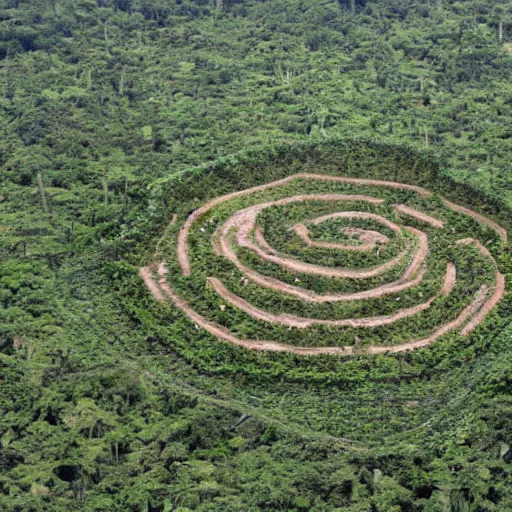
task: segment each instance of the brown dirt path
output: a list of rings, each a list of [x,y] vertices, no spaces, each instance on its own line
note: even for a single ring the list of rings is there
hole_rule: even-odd
[[[187,218],[178,235],[177,246],[177,251],[178,259],[184,275],[190,275],[191,269],[188,254],[188,238],[191,227],[193,223],[213,208],[218,205],[229,200],[283,185],[299,179],[309,179],[321,181],[346,183],[358,185],[381,186],[398,189],[409,190],[416,192],[424,197],[429,197],[433,194],[427,190],[417,186],[387,181],[361,179],[309,173],[299,173],[279,180],[224,195],[211,200],[196,210]]]
[[[256,283],[274,290],[292,295],[311,303],[321,303],[335,301],[369,299],[404,290],[420,283],[426,273],[425,261],[429,251],[427,234],[409,226],[405,228],[419,239],[418,246],[401,278],[394,282],[367,291],[349,294],[335,294],[321,295],[265,276],[248,268],[239,261],[231,243],[231,233],[235,231],[238,244],[255,251],[261,258],[280,264],[289,270],[333,277],[348,277],[346,272],[358,272],[352,275],[368,277],[382,273],[396,263],[393,259],[381,266],[363,270],[337,269],[306,264],[281,255],[267,244],[259,226],[255,226],[257,214],[267,205],[283,204],[311,199],[365,201],[375,204],[383,204],[384,200],[361,195],[327,194],[310,194],[285,198],[249,207],[234,214],[216,233],[212,240],[212,245],[217,253],[229,259],[249,279]],[[473,244],[487,257],[491,260],[495,268],[495,281],[491,295],[486,285],[481,286],[470,304],[452,321],[440,327],[429,336],[394,346],[299,347],[266,340],[244,340],[237,337],[226,328],[208,320],[197,313],[182,299],[173,292],[166,278],[168,272],[163,262],[158,267],[158,284],[154,277],[156,264],[139,269],[139,274],[155,299],[161,302],[166,300],[166,296],[196,324],[218,338],[251,350],[266,350],[293,353],[303,355],[336,354],[341,355],[394,353],[428,346],[450,331],[461,328],[461,335],[465,336],[475,329],[505,294],[505,277],[500,273],[496,262],[486,247],[477,240],[469,238],[461,240],[457,244]],[[274,321],[288,326],[301,328],[321,322],[331,325],[345,325],[353,327],[371,327],[383,325],[426,309],[437,296],[448,296],[456,284],[456,270],[454,264],[448,264],[444,282],[438,294],[422,304],[401,310],[391,316],[341,320],[322,320],[299,317],[292,315],[273,315],[256,308],[227,290],[217,278],[208,278],[210,283],[220,296],[259,319]],[[189,216],[179,231],[177,243],[177,256],[183,275],[190,275],[191,269],[188,252],[188,236],[193,223],[217,205],[235,198],[248,195],[302,179],[375,186],[382,186],[413,191],[425,197],[431,197],[431,193],[423,188],[399,183],[307,173],[300,173],[286,178],[215,198],[200,207]],[[507,231],[495,222],[476,212],[442,198],[444,206],[471,217],[495,230],[503,241],[507,243]],[[398,213],[411,216],[440,229],[446,224],[442,221],[405,205],[392,205]],[[315,242],[309,238],[309,233],[304,225],[296,225],[300,227],[298,234],[309,245]],[[349,247],[375,247],[376,237],[372,235],[367,241],[360,237],[361,244]],[[356,214],[361,212],[339,212],[339,215]],[[171,223],[176,222],[178,216],[174,213]],[[254,231],[257,242],[255,245],[251,235]],[[353,233],[363,237],[364,233]]]
[[[239,246],[249,249],[256,253],[262,260],[277,264],[288,271],[336,278],[365,279],[377,276],[382,274],[401,263],[408,254],[409,250],[408,247],[402,251],[395,257],[380,265],[364,269],[350,269],[329,267],[307,263],[287,257],[276,251],[276,254],[270,254],[258,246],[258,245],[248,238],[239,236],[237,239]]]
[[[313,325],[323,325],[337,327],[370,328],[391,324],[425,310],[441,295],[445,296],[449,294],[455,285],[455,267],[452,263],[448,263],[446,272],[442,287],[439,293],[435,295],[423,303],[409,308],[404,308],[391,315],[356,319],[328,320],[301,317],[293,315],[284,314],[276,315],[265,311],[259,308],[254,306],[240,297],[229,291],[219,279],[209,276],[208,281],[218,295],[228,303],[246,313],[253,318],[288,327],[301,329],[309,327]]]
[[[153,277],[153,271],[154,265],[146,267],[141,267],[139,270],[139,275],[148,289],[156,300],[161,302],[165,301],[165,298]]]
[[[380,215],[368,212],[348,211],[341,211],[328,214],[309,220],[307,224],[318,225],[328,220],[342,218],[346,218],[369,219],[374,221],[383,225],[397,234],[401,234],[401,228],[395,223],[391,221]]]
[[[395,204],[390,206],[400,213],[407,215],[429,224],[437,228],[444,228],[445,222],[441,220],[435,218],[427,214],[407,206],[403,204]]]
[[[373,289],[360,292],[351,293],[321,294],[292,285],[271,277],[265,276],[241,263],[228,240],[224,237],[212,242],[218,254],[226,257],[249,279],[255,283],[273,290],[288,294],[311,303],[319,303],[365,299],[382,296],[399,292],[417,285],[423,280],[426,270],[423,266],[424,261],[428,253],[428,240],[426,235],[418,231],[420,242],[418,249],[402,277],[398,280]]]
[[[379,346],[357,347],[352,346],[338,347],[300,347],[284,344],[275,341],[259,340],[255,341],[239,339],[224,327],[209,321],[194,311],[187,303],[173,292],[166,279],[167,271],[165,263],[161,263],[158,268],[159,282],[162,289],[176,306],[180,309],[199,327],[204,329],[217,338],[251,350],[285,352],[301,355],[347,355],[372,354],[397,353],[427,346],[433,343],[443,335],[457,328],[475,314],[485,300],[488,288],[483,285],[469,306],[464,309],[455,320],[444,325],[428,337],[394,346]]]
[[[263,209],[280,204],[285,204],[319,199],[328,201],[353,200],[354,196],[326,195],[310,195],[306,196],[295,196],[276,201],[271,201],[252,206],[239,211],[229,218],[219,229],[219,241],[214,243],[214,249],[237,266],[238,258],[229,241],[230,231],[236,231],[236,239],[239,246],[247,248],[256,253],[261,259],[279,265],[289,271],[320,275],[327,277],[359,279],[364,279],[380,275],[398,264],[405,258],[409,251],[408,247],[395,257],[383,264],[367,269],[353,269],[335,268],[305,263],[285,256],[274,250],[269,252],[262,248],[252,240],[251,235],[255,228],[257,216]],[[349,218],[353,217],[374,219],[399,232],[400,228],[383,217],[372,213],[343,211],[324,216],[315,220],[319,222],[332,218],[342,217]],[[420,245],[427,242],[427,252],[428,248],[427,238],[421,238]],[[421,232],[406,227],[406,229],[415,234]],[[357,200],[364,200],[359,196]],[[422,252],[420,247],[417,252]]]
[[[296,234],[308,247],[334,249],[344,251],[370,252],[379,244],[383,245],[389,242],[388,237],[376,231],[349,227],[340,229],[341,232],[348,236],[357,236],[359,243],[355,244],[344,244],[340,243],[319,241],[311,239],[309,230],[306,225],[299,223],[291,227]],[[261,227],[257,226],[255,232],[255,238],[260,245],[263,238]]]
[[[505,293],[505,276],[499,272],[497,263],[490,252],[479,240],[471,238],[467,238],[456,241],[458,245],[475,245],[480,252],[489,259],[491,260],[495,269],[495,281],[494,290],[491,296],[478,312],[462,330],[461,335],[466,336],[480,325],[487,315],[498,303],[503,297]]]
[[[491,310],[497,305],[504,295],[505,291],[505,276],[498,272],[496,276],[496,281],[493,293],[489,299],[484,303],[482,307],[462,330],[461,335],[465,337],[471,332],[479,326]]]
[[[486,217],[465,207],[458,205],[443,198],[442,201],[444,205],[452,210],[465,214],[490,227],[497,232],[504,243],[507,243],[508,239],[507,231],[502,227],[497,224],[497,223]]]

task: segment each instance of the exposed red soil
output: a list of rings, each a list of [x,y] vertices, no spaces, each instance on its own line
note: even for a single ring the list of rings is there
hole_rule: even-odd
[[[157,301],[165,301],[165,298],[153,277],[152,265],[148,267],[141,267],[139,270],[139,276],[142,278],[144,283],[148,289],[152,294]]]
[[[429,224],[437,228],[443,228],[446,222],[435,218],[427,214],[407,206],[403,204],[396,204],[391,207],[400,213],[407,215]]]
[[[404,228],[418,239],[417,246],[402,277],[397,281],[366,291],[348,294],[338,293],[322,295],[260,274],[240,262],[232,246],[234,238],[239,246],[248,248],[265,260],[280,265],[287,270],[325,276],[361,279],[379,275],[398,263],[410,253],[410,248],[382,265],[368,269],[342,269],[304,263],[283,255],[267,244],[260,226],[255,225],[258,214],[266,207],[301,201],[317,200],[334,201],[365,201],[376,205],[383,204],[384,200],[362,195],[334,194],[307,194],[270,201],[241,210],[228,219],[213,235],[212,244],[215,253],[228,259],[249,279],[258,284],[282,293],[286,293],[311,303],[370,299],[402,291],[417,285],[423,280],[426,270],[425,261],[429,251],[427,234],[412,227]],[[173,292],[166,277],[168,272],[164,262],[158,265],[158,283],[153,276],[157,264],[139,269],[139,274],[157,301],[164,301],[168,298],[194,322],[198,328],[203,328],[219,339],[253,350],[288,352],[303,355],[333,354],[338,355],[395,353],[428,346],[450,331],[460,328],[464,337],[477,327],[505,294],[505,280],[489,250],[477,240],[468,237],[456,243],[475,245],[495,266],[495,282],[492,293],[485,285],[481,286],[470,304],[452,321],[440,327],[428,337],[393,346],[299,347],[268,340],[248,340],[240,339],[224,327],[208,320],[193,310],[188,303]],[[456,267],[449,262],[442,286],[437,294],[421,304],[399,310],[392,315],[357,319],[325,320],[282,314],[276,315],[263,311],[227,290],[219,279],[212,277],[207,279],[220,297],[255,318],[293,328],[304,328],[316,324],[370,328],[389,324],[426,310],[437,297],[450,295],[456,283]],[[188,217],[178,233],[177,252],[178,260],[184,275],[190,275],[191,269],[188,253],[188,236],[193,223],[217,205],[229,200],[289,183],[298,179],[306,179],[388,187],[415,191],[424,197],[432,196],[430,192],[420,187],[392,182],[302,173],[276,181],[229,194],[213,199],[195,211]],[[343,228],[344,234],[358,236],[358,244],[338,244],[311,240],[306,224],[296,224],[293,228],[306,245],[344,250],[370,251],[379,243],[386,243],[389,239],[378,232],[354,228]],[[385,225],[397,233],[401,233],[400,227],[384,218],[367,212],[337,212],[306,222],[315,225],[329,218],[365,216]],[[470,216],[494,229],[503,241],[507,242],[507,232],[493,221],[477,213],[443,199],[443,203],[450,209]],[[392,205],[397,212],[410,216],[437,228],[444,228],[445,222],[405,205]],[[178,216],[174,214],[170,224],[176,223]]]
[[[498,233],[503,242],[507,243],[508,237],[507,232],[504,228],[500,226],[495,222],[488,218],[465,207],[458,205],[447,200],[443,198],[442,200],[444,205],[449,208],[460,213],[465,214],[490,227]]]
[[[191,269],[188,257],[188,238],[190,229],[193,223],[217,205],[235,198],[259,192],[286,184],[298,179],[310,179],[314,180],[347,183],[358,185],[383,186],[398,189],[410,190],[416,192],[424,197],[429,197],[433,194],[425,189],[416,186],[380,180],[371,180],[324,175],[309,173],[299,173],[279,180],[221,196],[211,200],[196,210],[187,218],[178,235],[177,246],[177,256],[184,275],[190,275]]]
[[[455,329],[468,320],[481,306],[487,294],[487,287],[483,286],[479,291],[470,305],[465,308],[454,321],[444,325],[429,337],[393,346],[380,346],[358,347],[349,346],[341,347],[298,347],[273,341],[261,340],[254,341],[241,339],[232,334],[229,330],[213,322],[209,321],[192,309],[187,302],[177,296],[170,287],[166,278],[167,270],[164,264],[160,264],[158,271],[160,278],[159,282],[162,289],[175,305],[185,313],[197,326],[206,330],[217,338],[251,350],[286,352],[301,355],[343,355],[397,353],[427,346],[433,343],[442,336],[450,331]]]
[[[455,266],[449,262],[443,284],[440,292],[425,302],[409,308],[402,309],[392,315],[354,319],[332,320],[326,320],[300,317],[293,315],[284,314],[276,315],[265,311],[252,305],[240,297],[229,291],[219,279],[209,276],[208,281],[212,286],[218,295],[233,306],[243,311],[255,319],[294,328],[306,328],[312,325],[323,325],[337,327],[370,328],[391,324],[425,310],[429,307],[435,299],[442,295],[449,295],[455,284]]]
[[[370,252],[379,244],[383,245],[389,242],[388,237],[376,231],[349,227],[340,229],[341,232],[348,236],[357,236],[359,243],[355,244],[345,244],[333,242],[316,241],[311,239],[309,229],[303,223],[298,223],[291,228],[304,243],[307,247],[323,248],[363,252]],[[256,240],[260,243],[262,236],[261,227],[257,225],[255,233]]]

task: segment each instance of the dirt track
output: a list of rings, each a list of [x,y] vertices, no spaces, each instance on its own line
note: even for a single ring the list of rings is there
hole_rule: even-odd
[[[442,295],[446,296],[450,293],[455,285],[455,266],[450,263],[447,267],[445,278],[440,292],[425,302],[409,308],[405,308],[392,315],[376,317],[371,317],[355,319],[331,320],[326,320],[307,318],[284,314],[276,315],[265,311],[252,305],[240,297],[234,294],[227,289],[219,279],[212,277],[208,278],[208,281],[212,286],[218,295],[233,306],[243,311],[255,319],[294,328],[306,328],[312,325],[322,325],[338,327],[369,328],[392,324],[400,320],[416,314],[427,309],[435,299]]]
[[[152,294],[154,298],[158,301],[165,301],[165,298],[157,284],[153,278],[153,273],[152,266],[147,267],[141,267],[139,270],[139,275],[142,279],[148,289]]]
[[[321,181],[326,181],[346,183],[359,185],[382,186],[399,189],[410,190],[416,192],[424,197],[429,197],[433,194],[424,188],[411,185],[379,180],[371,180],[341,177],[309,173],[299,173],[279,180],[246,189],[215,198],[211,200],[193,212],[186,220],[178,235],[177,249],[178,259],[184,275],[190,275],[191,270],[190,263],[188,259],[188,238],[190,229],[193,223],[217,205],[235,198],[266,190],[270,188],[277,187],[299,179],[309,179]]]
[[[282,255],[274,250],[270,252],[262,248],[252,240],[251,234],[254,230],[257,216],[263,209],[280,204],[288,204],[294,202],[300,202],[308,200],[323,200],[327,201],[354,200],[354,196],[326,195],[309,195],[307,196],[296,196],[252,206],[239,211],[228,219],[219,230],[219,240],[215,242],[214,247],[215,251],[233,263],[240,269],[240,263],[236,254],[231,245],[229,238],[232,231],[236,231],[236,239],[239,246],[247,248],[253,251],[263,260],[277,264],[289,271],[339,278],[364,279],[380,275],[400,263],[406,256],[409,251],[407,248],[394,258],[381,265],[367,269],[350,269],[326,267],[302,262]],[[375,214],[360,212],[345,211],[327,215],[311,221],[319,223],[331,218],[369,218],[377,221],[396,231],[400,232],[400,228],[395,224],[380,216]],[[426,255],[428,251],[428,239],[420,231],[405,227],[409,232],[420,236],[419,247],[417,253]],[[371,200],[372,198],[358,196],[357,200]]]
[[[480,252],[489,259],[491,260],[495,269],[495,283],[493,293],[489,299],[485,302],[480,310],[462,330],[460,335],[466,336],[477,327],[484,320],[487,315],[498,303],[503,297],[505,293],[505,276],[499,272],[497,263],[487,248],[478,240],[470,238],[458,240],[457,244],[463,245],[475,245]]]
[[[311,200],[338,201],[364,201],[376,205],[384,203],[382,199],[361,195],[337,194],[305,194],[266,202],[243,209],[234,214],[212,236],[212,245],[215,252],[231,261],[247,278],[257,284],[282,293],[286,293],[310,303],[317,303],[369,299],[399,292],[417,285],[423,280],[426,270],[426,258],[429,251],[427,234],[412,227],[403,228],[416,237],[417,245],[401,278],[396,281],[366,291],[347,294],[319,294],[258,273],[240,262],[232,245],[234,238],[239,246],[249,248],[262,259],[279,265],[289,271],[339,278],[362,279],[379,275],[398,264],[410,254],[410,247],[384,264],[368,269],[349,269],[326,267],[301,262],[278,252],[266,242],[261,227],[256,224],[258,214],[267,207]],[[204,318],[173,292],[166,277],[168,272],[164,262],[141,268],[138,273],[157,301],[169,299],[197,325],[218,338],[252,350],[287,352],[304,355],[335,354],[341,355],[394,353],[428,346],[450,331],[460,328],[464,337],[477,327],[505,294],[505,279],[488,249],[476,239],[468,238],[456,243],[475,245],[483,255],[491,260],[495,268],[495,282],[492,292],[483,284],[470,304],[452,321],[440,327],[428,337],[393,346],[299,347],[266,340],[246,340],[238,338],[226,328]],[[257,319],[279,324],[291,328],[306,328],[312,325],[326,325],[339,327],[370,328],[389,324],[423,311],[429,307],[436,298],[449,295],[456,285],[456,267],[449,262],[442,286],[437,294],[422,303],[387,316],[337,320],[325,320],[265,312],[230,292],[218,278],[210,277],[208,281],[218,295],[235,307]],[[282,185],[298,179],[307,179],[389,187],[414,191],[425,197],[431,196],[430,192],[422,188],[398,183],[302,173],[269,183],[216,198],[203,205],[189,216],[178,233],[177,250],[178,260],[184,275],[190,275],[191,269],[188,253],[188,236],[193,223],[217,205],[229,200]],[[327,247],[342,250],[371,251],[378,244],[387,242],[388,238],[379,232],[354,228],[343,228],[345,234],[358,236],[360,244],[343,244],[313,241],[305,224],[296,224],[292,228],[307,246]],[[401,234],[402,228],[380,216],[366,212],[345,211],[322,216],[307,222],[314,225],[330,218],[370,218]],[[453,210],[468,215],[494,229],[503,241],[507,241],[507,232],[493,221],[477,213],[443,199],[444,205]],[[402,204],[392,206],[398,213],[410,216],[437,228],[444,228],[445,222]],[[158,283],[152,274],[158,271]],[[177,217],[175,213],[171,222],[176,222]]]
[[[495,222],[482,215],[467,208],[456,204],[447,200],[443,198],[442,201],[444,205],[453,210],[467,215],[484,224],[490,227],[498,233],[503,242],[507,243],[508,239],[507,231],[502,227]]]
[[[340,293],[334,294],[319,294],[284,282],[274,278],[263,275],[241,263],[232,247],[227,234],[223,236],[222,229],[219,229],[218,235],[212,239],[212,244],[216,253],[225,257],[230,261],[249,279],[257,284],[279,292],[286,293],[311,303],[321,303],[375,298],[405,290],[420,283],[424,277],[425,269],[421,269],[428,254],[428,237],[421,231],[408,227],[409,231],[419,238],[419,246],[402,277],[398,280],[367,291],[344,294]]]
[[[388,237],[376,231],[357,228],[341,228],[340,231],[347,236],[355,236],[359,239],[359,244],[344,244],[332,242],[317,241],[311,239],[309,229],[302,222],[294,225],[291,229],[295,232],[298,237],[302,239],[306,246],[310,247],[334,249],[342,251],[346,250],[350,251],[365,252],[370,252],[379,244],[383,245],[389,242]],[[255,235],[255,240],[262,246],[263,235],[260,226],[256,226]]]
[[[177,248],[177,256],[184,275],[190,275],[191,269],[188,257],[188,238],[190,229],[194,222],[213,208],[222,203],[232,199],[286,184],[298,179],[309,179],[321,181],[326,181],[348,183],[359,185],[382,186],[399,189],[414,191],[424,197],[430,197],[433,193],[421,187],[393,182],[378,180],[371,180],[324,175],[309,173],[299,173],[279,180],[246,189],[215,198],[211,200],[196,210],[187,218],[178,235]],[[477,220],[488,225],[498,232],[503,241],[507,242],[507,232],[503,228],[493,221],[473,211],[444,199],[442,200],[445,205],[453,210],[461,212],[471,216]]]
[[[414,209],[402,204],[396,204],[391,207],[400,213],[407,215],[429,224],[437,228],[443,228],[446,223],[429,215]]]
[[[357,347],[352,346],[340,347],[300,347],[284,344],[274,341],[260,340],[256,341],[240,339],[222,326],[207,320],[196,312],[183,300],[172,291],[166,279],[167,270],[162,262],[158,267],[159,283],[161,288],[176,306],[180,309],[199,327],[204,329],[217,338],[251,350],[286,352],[301,355],[347,355],[397,353],[427,346],[433,343],[443,335],[459,327],[475,314],[485,300],[487,293],[487,289],[484,285],[479,291],[470,305],[465,308],[455,320],[443,326],[428,337],[421,339],[393,346],[379,346]]]

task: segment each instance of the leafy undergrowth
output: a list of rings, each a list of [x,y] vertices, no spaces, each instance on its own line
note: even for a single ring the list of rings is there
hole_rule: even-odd
[[[153,260],[155,250],[173,259],[172,239],[179,225],[167,225],[174,212],[184,216],[210,198],[255,185],[263,165],[269,182],[299,170],[363,175],[371,169],[382,178],[420,185],[489,216],[510,230],[510,128],[512,119],[510,81],[510,14],[506,6],[477,0],[429,3],[383,0],[349,3],[288,0],[225,2],[179,1],[17,1],[1,2],[0,197],[0,508],[8,512],[112,511],[149,512],[192,511],[509,512],[512,508],[512,372],[512,306],[509,292],[483,324],[466,339],[454,333],[428,349],[393,356],[304,358],[288,354],[255,353],[214,340],[172,306],[156,304],[141,282],[136,271]],[[511,286],[512,261],[493,234],[451,212],[444,219],[485,241]],[[231,279],[234,290],[271,308],[274,294],[264,295]],[[330,141],[330,136],[361,137],[390,143]],[[432,260],[428,275],[434,290],[443,273]],[[431,149],[423,156],[395,142]],[[182,173],[183,169],[219,158],[216,162]],[[268,220],[273,223],[283,212],[271,211]],[[321,315],[320,309],[308,308],[302,314]],[[329,228],[318,236],[332,241]],[[383,301],[378,311],[393,311]],[[282,304],[296,311],[297,301]],[[435,159],[443,155],[442,172]],[[226,157],[246,147],[251,151]]]

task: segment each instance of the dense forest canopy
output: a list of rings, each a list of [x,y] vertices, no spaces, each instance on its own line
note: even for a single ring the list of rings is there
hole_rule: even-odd
[[[183,216],[211,197],[292,172],[349,172],[419,184],[488,215],[510,231],[512,196],[512,4],[507,0],[324,0],[0,0],[0,509],[10,512],[105,511],[161,512],[198,511],[509,512],[512,508],[512,319],[510,247],[482,228],[474,228],[506,277],[507,294],[487,322],[466,339],[453,335],[427,349],[400,355],[361,356],[351,359],[255,353],[221,343],[198,329],[174,307],[155,303],[137,274],[172,237],[168,224],[174,212]],[[283,213],[269,212],[269,225]]]

